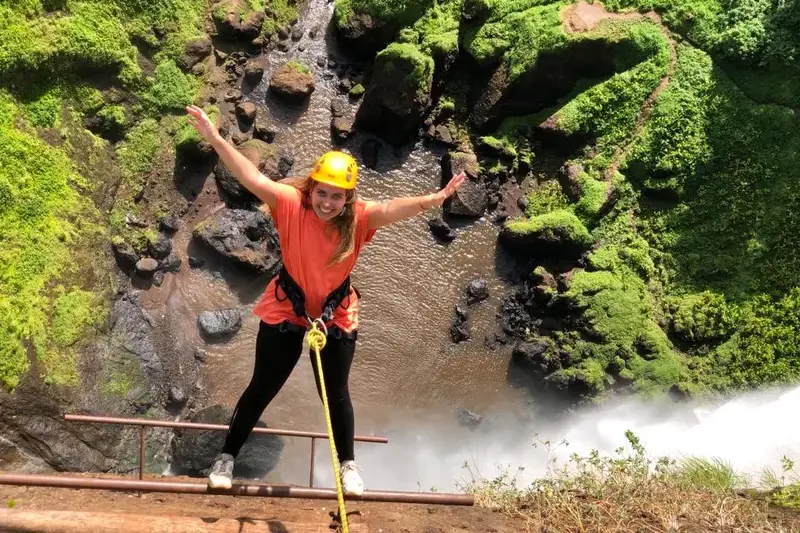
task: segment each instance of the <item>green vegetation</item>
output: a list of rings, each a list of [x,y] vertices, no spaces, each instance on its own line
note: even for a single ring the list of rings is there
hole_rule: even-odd
[[[293,61],[286,62],[286,67],[291,69],[298,73],[303,74],[308,74],[311,72],[308,66],[302,63],[297,62]]]
[[[25,345],[32,341],[37,356],[47,370],[54,370],[54,382],[71,382],[75,374],[74,364],[60,360],[52,350],[72,346],[87,324],[81,319],[69,319],[62,314],[69,309],[85,316],[86,308],[79,292],[60,294],[49,287],[65,274],[73,274],[77,266],[72,263],[72,251],[81,244],[85,235],[94,232],[100,217],[91,202],[76,192],[75,187],[90,188],[83,178],[75,173],[73,164],[62,151],[49,146],[25,129],[16,127],[22,111],[9,94],[0,90],[0,143],[4,148],[0,153],[0,233],[4,241],[0,257],[0,327],[4,333],[0,347],[0,380],[5,388],[14,390],[29,364]],[[51,311],[51,305],[56,302],[55,311]]]
[[[269,7],[271,15],[266,18],[263,27],[263,34],[275,36],[279,28],[286,28],[298,15],[296,4],[294,0],[270,0]]]
[[[30,366],[36,368],[45,384],[73,386],[79,383],[77,362],[96,325],[106,317],[109,284],[108,261],[98,250],[108,249],[107,223],[100,214],[113,204],[110,223],[119,229],[136,187],[142,188],[142,177],[155,165],[158,152],[168,145],[162,137],[163,124],[141,115],[184,111],[182,106],[195,100],[199,82],[179,70],[175,63],[188,40],[204,35],[205,0],[85,0],[53,1],[27,0],[23,2],[0,1],[0,143],[4,148],[0,156],[0,235],[5,242],[0,257],[0,328],[4,333],[0,348],[0,386],[13,391]],[[131,126],[114,159],[110,145],[82,128],[83,117],[100,119],[101,129],[122,137]],[[139,64],[137,47],[157,64],[153,79],[145,78]],[[153,229],[137,229],[134,237],[140,241],[153,239]],[[117,202],[108,197],[120,176],[124,179]],[[92,85],[99,82],[103,91]]]
[[[533,217],[527,220],[521,220],[511,221],[507,223],[506,228],[514,233],[523,234],[542,233],[550,235],[551,238],[556,238],[555,233],[557,231],[563,234],[562,239],[566,241],[584,246],[590,245],[592,240],[589,232],[582,222],[573,214],[565,210],[558,210]]]
[[[488,18],[482,25],[465,29],[465,48],[480,65],[489,65],[504,58],[508,66],[509,79],[513,81],[533,67],[542,52],[556,52],[567,47],[568,39],[561,26],[560,9],[566,4],[559,2],[551,3],[540,0],[528,0],[520,2],[486,2],[482,5],[488,10]]]
[[[173,136],[173,142],[176,149],[181,150],[195,147],[202,142],[202,140],[196,129],[189,124],[186,116],[182,116],[177,119],[177,124],[175,132]],[[211,121],[219,126],[221,116],[221,112],[217,106],[208,106],[203,109]],[[156,151],[149,146],[145,146],[147,153],[152,154]],[[150,134],[156,132],[147,132]]]
[[[420,50],[418,46],[407,43],[392,43],[376,56],[376,69],[400,69],[407,73],[404,85],[420,94],[427,95],[431,86],[434,70],[434,63],[432,58]]]
[[[561,186],[556,181],[549,181],[534,189],[528,196],[529,202],[525,212],[528,217],[535,217],[553,211],[565,209],[568,204],[568,200],[562,191]]]
[[[150,86],[140,95],[147,111],[154,114],[170,111],[176,112],[184,110],[186,105],[193,104],[199,88],[199,84],[193,77],[182,72],[172,60],[166,60],[157,66],[154,78]]]
[[[586,454],[567,454],[564,450],[570,443],[537,440],[532,446],[542,448],[549,458],[544,475],[528,484],[521,482],[524,466],[512,470],[509,464],[496,477],[487,478],[466,462],[467,480],[461,483],[461,489],[475,495],[477,505],[494,509],[524,523],[526,530],[581,531],[662,531],[667,523],[671,531],[722,530],[733,524],[750,531],[793,531],[798,523],[797,515],[774,507],[797,508],[797,476],[788,458],[789,470],[785,469],[781,481],[774,475],[765,490],[749,489],[759,482],[737,473],[726,461],[693,457],[676,460],[668,457],[650,458],[634,433],[626,431],[627,444],[608,454],[593,450]]]
[[[361,97],[364,93],[365,89],[363,85],[359,83],[352,87],[349,92],[349,96],[356,99]]]

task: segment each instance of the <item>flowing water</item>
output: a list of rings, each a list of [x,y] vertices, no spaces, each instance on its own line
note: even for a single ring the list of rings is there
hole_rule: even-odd
[[[428,231],[427,216],[419,216],[379,231],[363,253],[352,277],[363,296],[360,335],[350,380],[358,434],[389,435],[391,444],[356,444],[356,452],[367,486],[378,489],[454,489],[465,461],[476,463],[489,476],[503,463],[516,467],[527,463],[529,474],[540,473],[545,462],[541,453],[532,447],[535,433],[556,440],[564,438],[573,442],[569,452],[595,448],[611,451],[622,441],[625,428],[639,432],[649,452],[704,453],[732,457],[740,462],[774,460],[783,447],[796,452],[800,435],[779,419],[778,412],[797,412],[799,391],[756,405],[735,402],[709,411],[698,420],[700,411],[666,410],[626,403],[536,426],[524,393],[507,382],[510,347],[487,351],[483,339],[496,331],[496,313],[501,297],[510,289],[503,281],[503,268],[496,258],[497,228],[486,218],[458,226],[456,240],[448,245],[437,242]],[[338,77],[325,78],[316,58],[332,56],[345,59],[336,48],[329,22],[334,6],[323,0],[313,0],[299,25],[307,31],[287,52],[273,51],[267,55],[264,81],[244,98],[254,102],[278,130],[276,142],[294,155],[293,175],[307,174],[314,160],[330,147],[330,100],[343,97],[337,92]],[[196,317],[202,311],[236,306],[243,310],[244,324],[236,336],[225,344],[208,344],[203,383],[211,402],[233,406],[250,379],[258,320],[250,311],[266,287],[267,278],[249,276],[206,255],[212,268],[186,269],[147,292],[145,304],[171,323],[179,347],[204,345],[197,332]],[[398,151],[383,146],[376,171],[360,165],[359,193],[365,198],[380,201],[396,196],[429,193],[440,187],[440,154],[420,144]],[[273,427],[324,431],[324,416],[315,389],[309,359],[304,357],[262,418]],[[312,67],[317,85],[306,108],[288,108],[266,92],[269,75],[289,60],[299,60]],[[488,280],[491,298],[470,308],[471,341],[454,345],[448,336],[454,308],[468,282],[477,276]],[[281,462],[269,480],[302,484],[307,482],[309,442],[287,438]],[[317,485],[331,486],[329,451],[324,443],[317,448]],[[459,425],[455,412],[461,406],[486,416],[486,422],[475,432]],[[174,238],[175,251],[186,261],[193,221]],[[361,134],[344,145],[360,161],[360,143],[367,137]],[[218,206],[206,204],[196,221]],[[309,37],[308,29],[322,27],[316,38]],[[759,427],[751,432],[745,420]]]

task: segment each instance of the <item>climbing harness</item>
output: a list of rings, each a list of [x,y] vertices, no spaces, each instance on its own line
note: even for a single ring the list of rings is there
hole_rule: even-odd
[[[285,266],[282,266],[277,276],[275,287],[275,297],[277,301],[281,302],[289,299],[292,305],[293,310],[297,317],[307,318],[311,324],[311,321],[307,314],[305,304],[305,295],[302,289],[299,285],[291,276]],[[332,291],[326,298],[323,303],[323,307],[320,319],[323,323],[330,322],[333,318],[336,308],[343,304],[346,299],[349,304],[351,286],[350,277],[348,276],[341,285]],[[286,296],[281,298],[278,293],[279,287]],[[355,292],[357,297],[359,296],[358,290],[352,287]]]
[[[306,338],[307,345],[315,352],[315,362],[319,379],[321,396],[323,401],[324,412],[327,426],[328,438],[330,445],[334,474],[336,485],[339,513],[343,533],[349,533],[347,518],[344,501],[343,491],[338,459],[333,433],[326,389],[324,379],[320,352],[325,347],[327,340],[327,327],[322,319],[313,320],[307,316],[310,326]],[[321,329],[317,327],[318,323]]]

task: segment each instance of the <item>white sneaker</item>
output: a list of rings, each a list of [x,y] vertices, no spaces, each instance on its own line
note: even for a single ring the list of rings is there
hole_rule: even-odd
[[[232,455],[225,453],[220,453],[217,457],[208,478],[208,487],[216,489],[228,489],[232,488],[232,484],[234,463],[234,459]]]
[[[364,491],[364,484],[362,479],[358,472],[358,468],[355,462],[351,460],[342,462],[340,470],[342,481],[343,492],[348,495],[359,496],[363,495]]]

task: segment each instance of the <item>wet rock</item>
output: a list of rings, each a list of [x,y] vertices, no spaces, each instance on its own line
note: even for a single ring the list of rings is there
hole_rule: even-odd
[[[169,391],[169,395],[168,397],[170,402],[177,404],[182,404],[186,402],[187,398],[182,389],[178,386],[172,386]]]
[[[481,278],[471,280],[468,284],[466,289],[467,295],[467,304],[472,305],[488,298],[489,296],[489,291],[487,281]]]
[[[158,261],[150,257],[146,257],[141,259],[137,262],[135,267],[138,274],[144,277],[150,277],[157,270],[158,266]]]
[[[174,273],[180,271],[182,261],[173,251],[162,261],[160,265],[160,269],[167,272],[172,272]]]
[[[344,116],[347,110],[347,105],[344,101],[335,99],[331,101],[330,107],[331,115],[334,117],[340,117]]]
[[[159,229],[167,233],[173,233],[177,232],[180,227],[180,219],[174,214],[170,214],[166,216],[159,219]]]
[[[479,217],[483,215],[488,206],[488,194],[485,186],[478,176],[480,168],[475,154],[461,152],[449,152],[442,158],[442,184],[444,185],[454,176],[462,171],[466,173],[467,178],[457,190],[454,195],[444,202],[444,211],[451,215],[475,217]]]
[[[265,43],[265,41],[263,37],[258,37],[251,42],[251,46],[256,49],[260,49],[264,47]]]
[[[279,156],[278,167],[278,171],[280,176],[284,177],[288,175],[294,163],[294,156],[289,153],[285,151],[281,151]]]
[[[456,238],[456,234],[448,224],[440,217],[436,217],[429,220],[428,225],[431,232],[438,238],[446,242],[451,242]]]
[[[535,342],[524,342],[516,345],[512,353],[512,362],[519,367],[527,370],[536,378],[542,378],[561,368],[561,363],[558,354],[551,346],[548,342],[541,341]]]
[[[253,137],[264,142],[269,143],[273,143],[277,134],[277,130],[271,125],[264,121],[259,118],[256,122],[253,133]]]
[[[284,52],[288,52],[290,48],[289,43],[286,41],[279,41],[276,46],[278,50]]]
[[[277,32],[278,36],[279,39],[284,40],[288,38],[290,34],[289,35],[289,30],[285,27],[280,27]]]
[[[236,333],[241,328],[242,322],[242,316],[240,310],[232,308],[201,312],[198,318],[198,326],[202,334],[207,337],[212,339],[216,339],[230,336]]]
[[[361,83],[357,83],[349,90],[348,95],[351,100],[357,100],[363,96],[365,89]]]
[[[161,286],[164,280],[165,276],[165,272],[162,270],[158,270],[153,274],[152,278],[152,282],[154,286],[159,287]]]
[[[535,285],[533,290],[535,302],[540,305],[546,305],[550,303],[558,291],[558,285],[554,276],[542,267],[540,266],[534,270],[532,277],[532,281]]]
[[[303,34],[303,29],[301,28],[296,27],[292,29],[291,35],[291,39],[294,41],[298,41],[302,38]]]
[[[229,89],[224,96],[224,100],[227,102],[237,102],[241,100],[243,96],[241,91],[234,89]]]
[[[578,163],[567,162],[559,170],[558,175],[558,179],[564,193],[573,203],[579,201],[583,193],[580,179],[580,175],[583,171],[583,167]]]
[[[331,130],[335,142],[340,143],[346,140],[350,136],[353,131],[353,122],[343,117],[333,117],[331,121]]]
[[[214,171],[215,178],[222,198],[229,207],[249,207],[260,202],[252,193],[239,183],[222,160],[218,161]],[[238,146],[237,150],[259,169],[265,175],[273,179],[280,178],[278,158],[274,146],[257,139],[250,139]]]
[[[322,68],[324,68],[326,65],[327,61],[325,57],[318,57],[316,61],[317,65]]]
[[[179,61],[182,67],[186,69],[191,69],[200,62],[211,54],[212,50],[212,43],[210,39],[206,37],[201,37],[190,40],[186,45],[183,53]]]
[[[441,124],[436,126],[432,125],[428,128],[426,134],[428,137],[441,144],[452,147],[456,145],[447,126]]]
[[[207,352],[204,350],[200,348],[195,348],[194,352],[193,353],[195,359],[200,362],[205,362],[207,358]]]
[[[251,123],[255,120],[257,112],[257,106],[252,102],[241,102],[236,105],[235,111],[237,116],[243,121],[247,123]]]
[[[154,258],[158,260],[163,259],[169,255],[172,250],[172,243],[170,238],[162,234],[158,238],[155,243],[151,244],[149,248],[150,255]]]
[[[468,323],[468,316],[466,310],[456,305],[455,313],[451,327],[451,338],[454,343],[464,342],[470,338]]]
[[[218,33],[224,38],[242,40],[249,42],[259,37],[264,22],[265,14],[263,10],[250,10],[248,0],[221,0],[213,5],[211,9]]]
[[[190,268],[197,268],[201,267],[205,264],[205,260],[201,258],[194,256],[189,256],[188,260]]]
[[[353,85],[351,80],[350,80],[346,78],[340,81],[337,87],[339,91],[339,92],[344,94],[349,93]]]
[[[199,477],[206,477],[225,441],[225,433],[211,430],[205,431],[176,429],[171,443],[172,469],[175,474]],[[247,479],[262,479],[275,468],[279,461],[284,445],[281,437],[274,435],[263,435],[254,433],[246,441],[236,459],[233,473],[236,478]],[[188,422],[225,425],[229,424],[233,414],[233,408],[219,405],[214,405],[187,417]],[[263,422],[258,421],[255,427],[268,427]]]
[[[192,235],[222,256],[237,264],[258,272],[270,275],[275,275],[282,264],[278,239],[272,220],[267,218],[259,211],[231,209],[221,209],[196,227]]]
[[[473,430],[480,426],[484,419],[484,417],[478,414],[464,408],[456,408],[456,415],[461,425]]]
[[[315,89],[315,85],[313,76],[307,68],[305,69],[287,64],[277,71],[270,79],[269,89],[279,96],[292,103],[299,103],[305,100],[312,94]]]
[[[309,32],[309,37],[312,39],[316,39],[319,32],[321,28],[319,24],[316,24]]]
[[[371,169],[375,170],[377,167],[379,155],[382,145],[377,139],[366,139],[361,146],[361,153],[365,166]]]
[[[239,146],[251,139],[249,132],[235,131],[231,137],[231,140],[234,145]]]
[[[256,86],[262,80],[265,70],[263,62],[260,60],[252,60],[246,63],[244,74],[244,79],[250,86]]]
[[[131,245],[123,241],[124,242],[112,243],[112,251],[113,251],[116,263],[123,272],[130,273],[136,268],[136,265],[140,258]]]
[[[383,49],[393,40],[400,28],[399,24],[365,14],[354,12],[342,19],[335,17],[337,31],[344,44],[353,52],[367,58],[374,57],[377,52]]]
[[[374,132],[393,145],[400,145],[413,140],[424,119],[425,113],[430,104],[430,93],[432,84],[433,68],[432,60],[423,55],[408,55],[403,52],[407,45],[393,44],[378,54],[375,61],[373,74],[357,113],[356,125],[361,130]]]
[[[526,211],[529,204],[529,200],[528,200],[527,196],[522,196],[517,199],[517,206],[520,210],[520,211],[524,212]]]
[[[303,43],[299,43],[297,46],[297,51],[301,52],[305,51],[306,47],[307,46]]]

